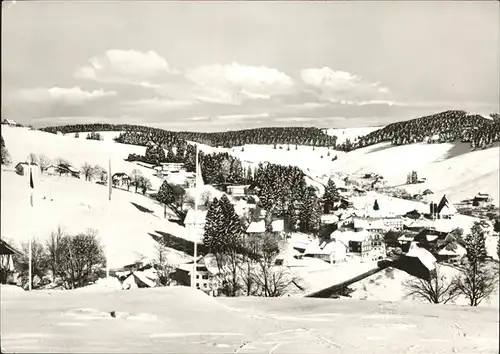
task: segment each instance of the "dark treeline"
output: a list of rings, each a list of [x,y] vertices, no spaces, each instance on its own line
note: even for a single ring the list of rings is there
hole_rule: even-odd
[[[41,128],[40,130],[56,134],[59,131],[64,134],[80,132],[105,131],[125,131],[114,139],[121,143],[145,146],[152,142],[170,145],[175,145],[181,140],[188,140],[214,146],[232,147],[247,144],[291,144],[317,146],[324,146],[335,147],[336,137],[329,136],[320,129],[311,127],[275,127],[248,129],[244,130],[211,133],[191,132],[174,132],[161,129],[137,125],[117,124],[80,124],[76,125],[57,126]]]
[[[470,115],[463,111],[452,110],[414,119],[390,124],[383,128],[370,133],[362,137],[356,142],[347,141],[341,145],[337,145],[337,149],[348,151],[382,142],[389,141],[394,145],[402,145],[425,141],[437,143],[448,142],[459,140],[463,142],[470,142],[472,148],[484,148],[500,140],[500,118],[498,114],[491,114],[492,119],[487,119],[479,115]],[[439,138],[435,141],[431,138],[435,135],[439,135]]]

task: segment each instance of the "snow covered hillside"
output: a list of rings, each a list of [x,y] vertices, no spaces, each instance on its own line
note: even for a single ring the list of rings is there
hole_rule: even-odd
[[[175,287],[109,292],[59,291],[15,292],[2,285],[0,289],[2,293],[2,352],[89,352],[228,353],[402,353],[406,352],[419,353],[496,353],[498,348],[498,313],[495,309],[441,306],[415,303],[390,303],[344,299],[266,298],[211,298],[191,288]],[[115,312],[114,318],[109,314]]]
[[[14,241],[14,245],[27,241],[30,234],[42,243],[60,226],[69,233],[85,232],[87,228],[96,228],[103,243],[108,242],[112,244],[109,255],[110,267],[118,267],[135,262],[143,256],[153,258],[155,242],[149,234],[158,231],[166,232],[179,237],[188,238],[186,229],[163,218],[163,207],[150,198],[131,192],[113,188],[112,200],[108,206],[107,187],[95,183],[69,177],[59,177],[42,175],[35,183],[34,208],[29,205],[29,186],[27,179],[10,171],[2,171],[1,186],[1,230],[2,238]]]

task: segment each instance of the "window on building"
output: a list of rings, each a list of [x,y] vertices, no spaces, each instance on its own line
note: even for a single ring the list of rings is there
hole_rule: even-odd
[[[197,273],[196,278],[197,279],[199,279],[199,275]]]
[[[206,279],[205,280],[209,278],[208,274],[204,274],[203,276],[202,274],[202,279]]]

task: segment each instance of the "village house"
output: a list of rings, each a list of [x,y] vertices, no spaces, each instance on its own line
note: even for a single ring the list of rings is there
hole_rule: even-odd
[[[18,175],[25,176],[29,176],[30,168],[30,163],[26,162],[20,162],[15,166],[15,170]],[[39,175],[40,173],[40,169],[37,163],[31,163],[31,168],[33,176],[34,175]]]
[[[357,232],[351,231],[342,231],[336,230],[330,236],[331,240],[339,241],[346,245],[347,251],[363,258],[370,258],[372,255],[372,249],[373,237],[369,232],[365,230]]]
[[[72,166],[68,164],[59,164],[57,167],[57,173],[60,175],[71,176],[76,178],[80,178],[80,171]]]
[[[341,263],[346,261],[347,257],[347,252],[346,245],[340,241],[336,240],[328,241],[330,242],[322,241],[321,244],[319,239],[315,239],[307,245],[302,256],[307,257],[317,258],[322,260],[331,264]]]
[[[11,276],[15,270],[14,263],[14,255],[20,255],[20,253],[5,241],[0,238],[0,283],[5,284],[9,280],[9,276]]]
[[[458,261],[468,253],[465,248],[459,244],[455,242],[449,243],[440,247],[439,248],[436,257],[438,261],[445,261],[453,263]]]
[[[198,257],[196,264],[195,283],[196,288],[206,293],[211,296],[216,296],[220,295],[221,287],[221,283],[217,276],[219,271],[214,257],[210,255]],[[182,285],[191,286],[191,282],[193,269],[193,260],[177,266],[175,278],[179,279]]]
[[[161,166],[163,171],[167,172],[172,171],[179,171],[183,169],[184,169],[184,163],[177,163],[171,162],[168,162],[164,163],[160,163]]]
[[[229,185],[231,186],[227,186],[226,190],[228,194],[232,195],[234,197],[242,197],[246,195],[248,187],[250,186],[246,185]]]
[[[473,199],[473,204],[474,206],[478,206],[484,203],[491,202],[492,199],[490,195],[486,193],[478,193]]]
[[[129,187],[131,182],[131,178],[126,174],[122,172],[120,172],[113,174],[112,179],[112,181],[113,185],[119,187],[123,188],[127,188]]]

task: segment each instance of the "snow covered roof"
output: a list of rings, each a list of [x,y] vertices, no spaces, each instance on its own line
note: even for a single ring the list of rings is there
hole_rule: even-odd
[[[202,225],[205,224],[207,211],[205,210],[199,210],[189,209],[186,215],[184,222],[185,225],[200,224]]]
[[[414,236],[403,235],[398,238],[398,241],[403,242],[412,242],[414,240]]]
[[[455,248],[456,249],[452,250],[447,249],[447,247],[442,248],[438,253],[438,255],[445,256],[462,256],[466,255],[467,252],[465,248],[459,244],[455,244]]]
[[[247,229],[246,233],[264,233],[265,231],[265,224],[264,220],[260,220],[262,221],[255,222],[251,222]]]
[[[421,247],[419,247],[414,243],[413,242],[406,256],[418,258],[426,267],[427,269],[432,270],[435,268],[436,259],[430,252],[425,249]]]
[[[272,221],[271,226],[273,232],[279,232],[284,231],[284,220],[280,219],[282,220],[276,220]]]
[[[331,234],[330,238],[333,239],[338,240],[346,244],[350,241],[357,242],[362,242],[369,239],[371,235],[368,231],[364,230],[358,232],[350,231],[344,231],[336,230]]]
[[[341,242],[337,240],[331,241],[327,243],[323,241],[320,245],[320,240],[316,239],[311,242],[304,251],[304,255],[329,255],[334,254],[341,257],[345,257],[346,250],[346,246]]]
[[[339,221],[339,217],[337,215],[333,214],[324,214],[322,215],[321,216],[321,221],[325,223],[334,223]]]
[[[457,227],[456,223],[454,221],[447,219],[436,219],[433,223],[432,225],[436,231],[444,233],[448,233],[452,231],[453,229]]]

